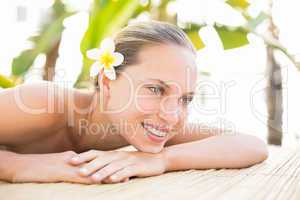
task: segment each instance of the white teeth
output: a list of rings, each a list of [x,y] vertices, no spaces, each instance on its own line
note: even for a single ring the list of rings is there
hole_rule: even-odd
[[[145,128],[151,132],[153,134],[159,137],[164,137],[168,134],[166,132],[160,131],[152,127],[145,125],[144,124],[144,128]]]

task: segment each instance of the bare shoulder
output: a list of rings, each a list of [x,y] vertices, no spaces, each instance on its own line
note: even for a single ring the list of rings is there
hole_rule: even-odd
[[[60,109],[61,100],[58,94],[59,94],[66,90],[53,83],[44,81],[39,82],[23,84],[10,89],[6,89],[0,92],[0,98],[1,100],[0,109],[5,115],[5,119],[3,116],[0,120],[0,144],[11,144],[29,141],[38,137],[42,137],[45,134],[64,126],[65,120],[64,111]]]
[[[38,81],[40,82],[29,83],[18,86],[7,91],[8,94],[11,93],[10,95],[14,98],[14,103],[20,103],[21,105],[25,104],[25,109],[28,107],[33,108],[33,112],[38,111],[42,112],[44,111],[50,114],[64,114],[71,105],[76,105],[80,106],[83,104],[88,104],[88,103],[92,96],[91,92],[62,86],[53,82],[45,81]]]
[[[14,88],[7,90],[6,92],[10,97],[12,103],[18,106],[18,108],[25,112],[33,114],[43,114],[41,113],[54,114],[52,115],[63,113],[61,109],[65,100],[66,94],[71,92],[70,90],[62,87],[52,82],[44,81],[37,82],[31,83],[26,83],[18,86]]]

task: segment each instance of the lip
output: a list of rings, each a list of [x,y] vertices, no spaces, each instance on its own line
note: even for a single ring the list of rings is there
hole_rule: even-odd
[[[145,128],[143,123],[142,122],[142,127],[144,128],[146,132],[145,135],[152,141],[156,143],[160,143],[164,142],[167,138],[167,136],[161,137],[157,136],[150,131]]]
[[[143,126],[146,126],[144,125],[149,126],[156,129],[160,131],[167,132],[167,133],[171,131],[171,129],[166,127],[161,126],[157,126],[150,124],[146,123],[142,123]]]
[[[147,131],[146,130],[146,135],[147,135],[149,139],[157,143],[163,143],[161,142],[165,141],[166,137],[159,137],[152,134],[151,132]]]

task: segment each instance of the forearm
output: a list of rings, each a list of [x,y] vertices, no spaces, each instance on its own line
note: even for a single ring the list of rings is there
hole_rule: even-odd
[[[7,151],[0,151],[0,180],[2,180],[14,183],[25,183],[29,182],[48,183],[64,182],[81,183],[88,184],[92,183],[89,177],[81,177],[78,173],[78,167],[71,166],[68,161],[77,154],[72,151],[68,151],[56,153],[40,154],[19,154]]]
[[[13,178],[15,171],[16,168],[18,164],[18,160],[19,154],[17,154],[13,152],[8,151],[0,150],[0,180],[11,182]]]
[[[260,140],[253,136],[246,135],[225,136],[215,136],[207,138],[202,140],[186,143],[179,144],[167,147],[161,152],[166,160],[167,171],[183,170],[188,169],[199,169],[222,168],[241,168],[250,166],[255,164],[261,162],[267,158],[268,152],[265,144]]]

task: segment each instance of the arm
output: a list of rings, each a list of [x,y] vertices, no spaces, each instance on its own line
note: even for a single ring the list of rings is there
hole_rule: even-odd
[[[169,171],[189,169],[198,169],[221,168],[241,168],[250,166],[261,162],[266,159],[268,155],[267,150],[265,144],[253,136],[245,135],[241,135],[237,136],[215,136],[202,140],[186,143],[166,147],[163,151],[164,156],[167,162],[166,170]]]
[[[223,135],[227,130],[222,130],[215,128],[206,128],[205,132],[198,123],[193,125],[189,124],[167,143],[165,148],[159,153],[154,154],[137,151],[110,151],[108,152],[93,150],[82,153],[70,160],[70,165],[84,164],[80,171],[82,177],[90,176],[95,182],[116,183],[134,176],[142,177],[159,175],[167,171],[172,171],[189,169],[230,168],[239,168],[246,167],[264,161],[268,154],[265,143],[253,136],[240,134],[236,135]]]
[[[48,84],[42,83],[40,84],[26,84],[18,86],[14,88],[4,90],[0,92],[0,109],[2,115],[0,121],[0,145],[4,145],[8,147],[28,142],[37,139],[41,137],[45,137],[47,132],[40,132],[44,129],[50,129],[53,124],[58,122],[56,115],[52,115],[47,113],[38,114],[30,114],[28,108],[32,108],[32,111],[36,109],[47,108]],[[15,168],[18,168],[18,154],[12,152],[0,150],[0,179],[8,181],[13,179],[12,178]]]
[[[23,144],[46,137],[65,125],[65,120],[64,113],[57,112],[58,104],[58,99],[53,91],[58,91],[58,87],[53,84],[46,82],[39,82],[41,83],[25,84],[13,88],[4,90],[0,92],[0,108],[1,112],[0,127],[0,145],[13,146]]]
[[[45,82],[29,84],[21,85],[11,89],[4,90],[0,92],[0,109],[2,115],[0,119],[0,146],[4,145],[10,149],[12,147],[32,142],[37,142],[41,139],[48,136],[61,127],[65,126],[65,121],[64,112],[57,112],[57,108],[59,100],[56,95],[60,88],[51,83]],[[4,180],[10,182],[58,182],[62,181],[84,183],[92,183],[88,178],[83,178],[79,176],[75,167],[70,167],[66,161],[72,156],[77,155],[75,152],[69,151],[59,153],[37,154],[20,154],[8,151],[0,150],[0,180]]]
[[[166,160],[167,165],[166,170],[171,171],[189,169],[227,168],[238,168],[247,167],[263,161],[267,158],[268,152],[265,144],[260,140],[254,136],[241,134],[223,134],[226,132],[216,128],[206,129],[206,131],[201,130],[198,125],[189,124],[182,133],[173,137],[162,152],[163,156]]]
[[[77,167],[73,167],[68,164],[68,160],[73,156],[78,155],[72,151],[68,151],[59,153],[43,154],[19,154],[7,151],[0,150],[0,180],[1,180],[13,183],[21,183],[32,182],[45,183],[66,182],[77,183],[90,184],[94,182],[88,177],[81,177],[77,172]]]
[[[14,172],[13,171],[13,167],[11,166],[15,166],[17,164],[16,160],[17,158],[17,154],[12,152],[0,150],[0,180],[2,180],[10,182],[12,181]]]

